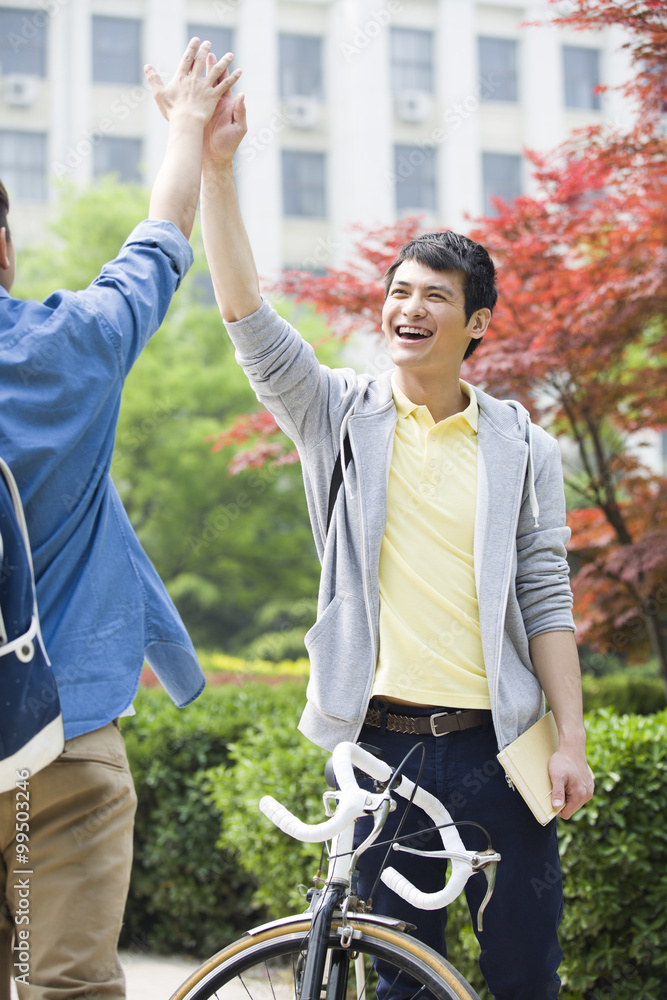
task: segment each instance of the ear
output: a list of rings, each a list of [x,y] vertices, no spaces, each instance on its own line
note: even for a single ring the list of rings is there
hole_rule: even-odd
[[[469,323],[468,335],[474,339],[481,339],[484,335],[490,323],[491,317],[491,311],[487,308],[481,308],[474,313]]]
[[[6,227],[0,227],[0,269],[4,270],[8,270],[10,266],[10,261],[8,255],[7,246],[8,244],[6,232]]]

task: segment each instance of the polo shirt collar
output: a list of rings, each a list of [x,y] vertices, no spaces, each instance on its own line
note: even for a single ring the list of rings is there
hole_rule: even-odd
[[[468,423],[474,432],[478,433],[479,415],[479,410],[476,393],[471,385],[460,378],[459,383],[462,391],[469,399],[469,403],[465,410],[460,414]],[[394,373],[392,373],[391,382],[392,394],[399,418],[406,418],[419,408],[419,404],[413,403],[403,392],[397,384]]]

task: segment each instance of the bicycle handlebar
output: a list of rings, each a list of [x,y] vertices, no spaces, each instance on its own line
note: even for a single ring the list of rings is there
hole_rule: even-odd
[[[285,833],[297,840],[306,843],[322,842],[338,835],[347,826],[364,813],[364,808],[367,802],[367,793],[357,787],[358,795],[349,796],[347,802],[340,802],[335,814],[326,821],[315,824],[309,824],[300,820],[283,805],[270,796],[264,796],[259,803],[259,807],[263,814]]]
[[[324,823],[308,824],[301,821],[271,796],[263,796],[258,807],[281,830],[295,839],[308,843],[322,842],[335,836],[368,811],[373,802],[371,794],[360,788],[354,775],[355,766],[376,780],[388,781],[393,773],[391,767],[357,745],[349,742],[342,742],[333,750],[332,761],[335,775],[340,788],[338,806],[334,815]],[[468,860],[451,858],[452,870],[446,885],[440,890],[432,893],[422,892],[394,869],[389,867],[382,872],[381,879],[387,886],[412,905],[424,909],[436,909],[447,905],[459,895],[473,870],[472,860],[476,853],[465,849],[456,826],[447,826],[438,830],[445,851],[465,855]],[[407,800],[414,794],[414,804],[423,810],[436,826],[452,823],[450,814],[440,801],[404,776],[395,791]]]

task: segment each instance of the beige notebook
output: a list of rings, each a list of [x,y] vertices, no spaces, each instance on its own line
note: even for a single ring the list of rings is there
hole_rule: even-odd
[[[551,800],[553,788],[548,769],[548,762],[551,756],[558,748],[558,736],[556,724],[552,712],[548,713],[499,753],[497,758],[505,770],[513,785],[520,793],[541,825],[546,825],[562,808],[554,809]]]

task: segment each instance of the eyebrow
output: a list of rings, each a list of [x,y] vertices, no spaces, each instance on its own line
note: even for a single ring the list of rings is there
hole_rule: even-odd
[[[431,284],[424,286],[426,291],[434,290],[443,291],[453,297],[456,297],[456,292],[453,287],[445,284]],[[406,288],[411,288],[414,286],[410,282],[402,280],[397,280],[392,283],[392,288],[399,286]]]

